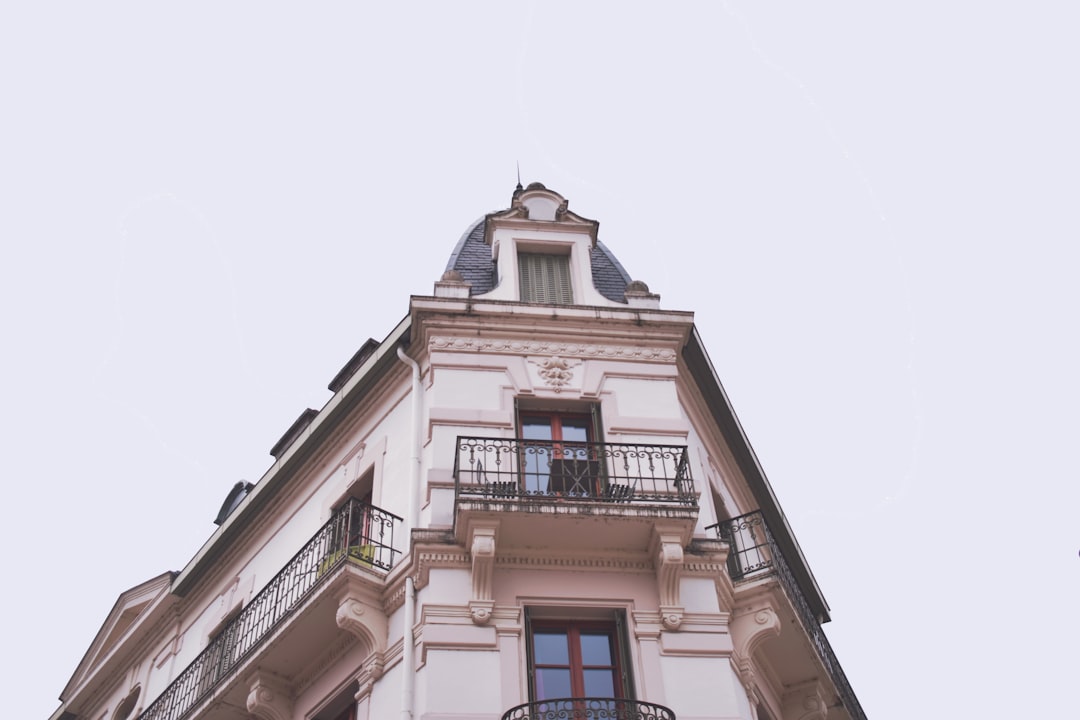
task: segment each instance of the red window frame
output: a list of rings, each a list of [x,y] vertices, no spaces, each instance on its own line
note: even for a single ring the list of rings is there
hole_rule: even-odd
[[[597,497],[601,494],[602,484],[595,448],[591,445],[595,440],[594,417],[589,413],[582,413],[536,410],[518,410],[519,435],[522,443],[521,458],[521,483],[523,492],[553,495],[581,495]],[[525,426],[550,428],[550,438],[525,438]],[[585,440],[568,440],[563,426],[572,420],[574,429],[585,429]],[[537,464],[546,453],[549,472]],[[550,443],[549,455],[543,446]],[[538,487],[542,482],[546,487]]]
[[[547,669],[557,670],[564,669],[569,670],[571,688],[569,697],[576,698],[589,697],[585,689],[585,670],[606,670],[610,671],[614,699],[628,699],[629,694],[624,682],[623,638],[619,627],[615,622],[605,621],[545,620],[534,620],[530,622],[528,643],[530,680],[530,694],[533,702],[556,698],[551,696],[539,697],[540,671]],[[535,635],[555,631],[565,632],[568,646],[568,663],[542,663],[537,661]],[[608,636],[611,655],[611,664],[584,664],[581,646],[582,631],[588,634],[603,634]]]
[[[568,420],[583,421],[586,431],[586,442],[594,442],[593,419],[589,413],[580,413],[522,410],[519,414],[519,427],[523,433],[527,421],[541,419],[546,420],[552,432],[551,442],[558,442],[563,441],[563,421]]]

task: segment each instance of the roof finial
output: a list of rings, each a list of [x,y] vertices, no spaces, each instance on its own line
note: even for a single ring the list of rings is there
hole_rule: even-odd
[[[515,193],[520,192],[524,189],[521,183],[520,168],[520,161],[516,161],[517,171],[517,184],[515,189]]]

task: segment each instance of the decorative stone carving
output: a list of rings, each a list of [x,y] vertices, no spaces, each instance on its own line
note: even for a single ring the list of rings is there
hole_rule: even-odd
[[[638,280],[629,282],[624,292],[624,296],[629,306],[651,309],[659,309],[660,295],[651,293],[646,283]]]
[[[471,284],[464,279],[460,272],[454,269],[448,269],[434,285],[434,296],[439,297],[464,298],[469,297]]]
[[[573,377],[573,368],[580,364],[580,360],[568,359],[556,355],[542,360],[530,359],[530,362],[539,367],[538,373],[542,380],[557,393],[561,392],[564,387],[569,384]]]
[[[335,618],[336,624],[342,629],[356,636],[367,648],[367,657],[364,666],[376,679],[381,676],[385,655],[388,630],[386,615],[381,606],[381,600],[353,582],[347,589],[340,602]]]
[[[657,527],[656,544],[656,570],[660,602],[659,608],[663,625],[668,630],[678,630],[682,623],[684,611],[680,601],[680,582],[684,566],[684,557],[681,534],[674,532],[666,532]]]
[[[765,600],[754,606],[741,608],[735,613],[729,627],[736,653],[742,658],[747,659],[751,658],[757,646],[766,638],[778,636],[782,628],[781,622],[774,608]]]
[[[571,356],[598,358],[627,359],[642,361],[673,362],[677,360],[677,353],[669,348],[642,347],[534,340],[466,337],[434,336],[429,341],[429,346],[433,350],[464,352],[468,351],[525,355],[556,355],[564,358]]]
[[[809,681],[788,688],[782,699],[783,717],[795,720],[825,720],[828,713],[825,691],[818,681]]]
[[[494,607],[492,586],[493,572],[495,563],[497,524],[486,524],[470,527],[470,553],[472,561],[472,598],[469,603],[469,609],[473,622],[479,625],[484,625],[489,621]]]
[[[255,676],[246,701],[246,707],[249,712],[264,720],[292,720],[292,698],[288,687],[281,679],[266,673],[260,673]]]

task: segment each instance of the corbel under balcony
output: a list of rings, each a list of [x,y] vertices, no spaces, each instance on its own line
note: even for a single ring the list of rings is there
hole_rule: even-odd
[[[283,679],[267,673],[260,672],[256,674],[255,678],[251,685],[246,702],[246,709],[261,720],[291,720],[293,713],[293,704],[290,689]]]
[[[387,620],[382,601],[382,593],[352,577],[347,577],[344,591],[341,593],[335,617],[336,625],[359,639],[365,648],[364,670],[376,680],[383,674],[388,633]]]
[[[670,631],[678,630],[682,623],[684,612],[680,596],[680,583],[684,568],[684,546],[690,540],[684,528],[674,524],[668,525],[653,525],[652,555],[655,559],[655,563],[660,602],[659,609],[664,627]]]
[[[469,548],[472,565],[472,597],[469,603],[469,611],[474,624],[483,625],[490,620],[494,605],[492,585],[496,550],[496,539],[499,522],[473,523],[469,528]]]

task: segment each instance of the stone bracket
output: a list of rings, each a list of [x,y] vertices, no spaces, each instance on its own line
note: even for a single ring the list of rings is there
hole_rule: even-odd
[[[493,595],[493,581],[498,523],[473,524],[469,529],[469,547],[472,565],[472,597],[469,603],[470,616],[475,624],[484,625],[490,620],[494,606]]]
[[[264,720],[291,720],[293,707],[290,689],[284,681],[277,677],[261,671],[255,677],[246,700],[246,707],[248,712]]]
[[[684,568],[683,536],[681,531],[671,531],[658,526],[654,531],[654,556],[660,603],[659,608],[663,625],[669,631],[678,630],[682,623],[685,610],[681,603],[680,592],[680,583]]]
[[[825,720],[828,711],[825,699],[826,695],[825,690],[818,681],[808,681],[788,688],[782,699],[784,717],[796,720]]]
[[[763,603],[748,608],[744,608],[736,612],[729,625],[735,651],[739,657],[747,660],[751,658],[757,646],[768,637],[775,637],[780,635],[782,627],[781,621],[774,607],[768,603]]]
[[[340,599],[335,621],[338,627],[354,635],[366,646],[367,656],[362,671],[374,680],[382,676],[388,633],[388,625],[386,616],[379,598],[355,585],[351,585]]]

